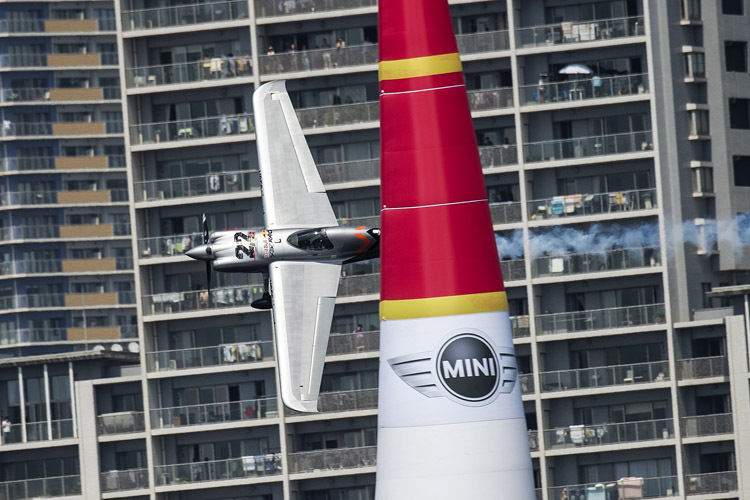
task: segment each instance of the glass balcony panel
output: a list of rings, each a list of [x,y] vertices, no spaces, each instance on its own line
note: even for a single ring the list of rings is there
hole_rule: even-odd
[[[378,397],[378,389],[363,389],[358,390],[324,393],[320,393],[318,401],[318,411],[322,413],[367,410],[377,409]],[[291,415],[304,415],[305,413],[287,409],[287,412]]]
[[[680,380],[705,378],[723,376],[728,376],[728,360],[726,356],[716,356],[714,357],[706,357],[678,360],[676,365],[678,378]]]
[[[265,398],[252,400],[227,402],[156,409],[151,410],[151,422],[153,428],[166,428],[195,425],[219,424],[228,422],[252,420],[278,417],[278,402],[276,398]]]
[[[456,36],[459,52],[462,54],[468,54],[490,52],[509,50],[509,31],[504,30],[461,35]]]
[[[288,454],[289,473],[301,473],[328,470],[334,470],[367,467],[373,467],[376,463],[376,446],[352,448],[344,448],[293,453]]]
[[[707,436],[721,434],[729,434],[733,433],[733,417],[732,413],[726,413],[722,414],[717,414],[685,417],[681,418],[682,437],[694,437]]]
[[[81,494],[80,476],[47,477],[17,481],[0,482],[0,498],[11,500],[79,495]]]
[[[519,380],[521,388],[522,394],[534,394],[535,390],[533,380],[533,374],[519,374]]]
[[[579,254],[569,253],[560,255],[540,257],[534,260],[533,273],[535,277],[542,277],[613,271],[649,267],[660,265],[660,247],[644,247],[643,248],[617,249],[599,253],[585,253]]]
[[[149,201],[230,193],[260,189],[260,176],[258,171],[236,171],[232,172],[217,172],[200,176],[164,179],[136,182],[135,187],[136,201]]]
[[[548,449],[571,448],[635,442],[650,441],[660,439],[670,439],[674,437],[674,427],[672,419],[663,419],[633,422],[606,423],[591,425],[574,425],[544,431],[545,437],[545,444]]]
[[[143,258],[164,257],[171,256],[180,255],[190,249],[203,243],[203,237],[202,233],[192,233],[183,235],[173,235],[138,239],[139,255]]]
[[[374,65],[378,63],[378,44],[364,44],[362,45],[354,45],[341,48],[314,49],[282,54],[264,55],[259,56],[260,73],[266,75],[305,71],[325,70],[342,67],[348,67],[366,65]]]
[[[538,431],[533,430],[529,430],[528,433],[528,438],[530,451],[534,452],[539,450],[538,437]],[[542,492],[538,490],[540,494]]]
[[[242,457],[230,459],[168,465],[155,465],[155,473],[158,485],[163,485],[227,480],[229,479],[262,477],[279,475],[282,471],[281,464],[281,453]]]
[[[629,133],[547,141],[524,144],[525,161],[530,163],[537,162],[621,154],[649,151],[653,150],[652,136],[651,131]]]
[[[170,314],[177,313],[248,306],[255,300],[262,297],[262,287],[241,286],[239,287],[229,287],[213,289],[210,292],[206,290],[199,291],[171,292],[143,296],[144,314],[149,315]]]
[[[513,107],[513,89],[509,87],[507,88],[485,89],[468,91],[469,103],[472,111],[478,111],[498,109]]]
[[[379,179],[380,173],[379,171],[380,163],[379,159],[363,160],[337,163],[321,164],[317,165],[322,180],[324,184],[351,182],[360,181],[375,180]]]
[[[639,210],[648,210],[656,208],[656,196],[655,189],[646,189],[642,190],[633,190],[607,193],[589,194],[575,194],[537,200],[528,202],[529,217],[533,220],[618,213]]]
[[[139,412],[134,411],[130,412],[123,412],[100,415],[97,416],[97,434],[102,435],[121,434],[126,433],[143,432],[145,429],[144,412]]]
[[[324,12],[328,12],[336,10],[344,10],[368,7],[374,7],[378,4],[376,0],[311,0],[297,1],[257,0],[255,2],[255,15],[260,18]]]
[[[631,498],[644,499],[677,496],[679,491],[679,478],[675,476],[664,476],[662,477],[634,478],[622,478],[610,481],[603,481],[599,483],[593,483],[564,486],[554,486],[548,488],[548,498],[557,499],[565,497],[572,498],[585,498],[593,494],[603,498],[627,498],[626,493]]]
[[[564,102],[621,96],[645,94],[649,93],[648,80],[648,73],[644,74],[637,74],[621,75],[612,77],[582,78],[570,77],[565,81],[552,82],[543,84],[527,85],[520,87],[521,105],[547,104],[557,102]]]
[[[297,116],[302,128],[314,128],[347,125],[366,122],[377,122],[379,119],[379,110],[378,101],[359,103],[311,108],[302,108],[296,110]]]
[[[122,13],[122,23],[124,31],[146,30],[169,27],[239,20],[248,18],[248,4],[246,0],[234,0],[206,3],[200,3],[150,9],[127,11]]]
[[[514,165],[518,165],[518,155],[516,145],[504,144],[506,145],[494,146],[485,146],[479,147],[480,159],[483,168],[502,167],[500,166]]]
[[[650,304],[641,306],[621,307],[566,313],[544,314],[536,316],[536,334],[541,335],[586,331],[615,328],[661,324],[665,322],[664,304]]]
[[[150,352],[146,355],[149,372],[176,370],[242,363],[249,363],[265,361],[270,361],[274,359],[274,350],[273,343],[269,341],[253,341],[233,344],[196,348]]]
[[[655,362],[597,367],[589,368],[542,372],[540,375],[542,392],[551,392],[565,390],[571,390],[620,385],[644,383],[669,380],[668,362],[663,360]]]
[[[335,355],[350,354],[379,351],[379,331],[367,331],[368,332],[345,333],[347,334],[335,333],[331,333],[329,337],[327,349],[327,355]]]
[[[738,490],[737,471],[726,471],[720,472],[700,474],[691,474],[685,476],[685,487],[689,495],[694,495],[718,493],[729,492]]]
[[[126,70],[126,83],[128,88],[135,88],[205,81],[220,80],[232,78],[252,76],[252,61],[249,55],[245,56],[227,57],[218,57],[196,61],[174,64],[132,68]]]
[[[157,144],[163,142],[210,138],[238,134],[249,134],[255,132],[251,114],[234,115],[168,122],[143,124],[131,126],[131,143],[135,145],[150,144]]]
[[[148,473],[148,469],[132,469],[130,470],[114,470],[101,473],[100,478],[100,486],[102,492],[107,492],[128,490],[141,489],[145,489],[149,487]]]
[[[502,275],[504,282],[522,280],[526,279],[525,260],[523,259],[517,259],[513,260],[503,260],[500,262],[501,266]]]
[[[342,297],[347,296],[351,296],[375,294],[379,294],[380,278],[380,273],[368,274],[342,277],[339,283],[338,296]]]
[[[501,203],[490,203],[490,210],[493,224],[501,224],[521,222],[522,218],[521,206],[521,202],[505,202]]]
[[[524,338],[530,336],[530,325],[529,316],[525,315],[518,316],[513,316],[509,317],[511,324],[513,338]]]
[[[571,44],[603,40],[607,40],[644,35],[644,24],[642,16],[591,21],[568,21],[554,24],[520,28],[516,32],[517,44],[521,47],[528,47],[547,46],[561,44]]]

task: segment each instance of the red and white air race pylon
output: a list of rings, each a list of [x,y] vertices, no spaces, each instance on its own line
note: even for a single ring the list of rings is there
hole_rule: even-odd
[[[535,500],[532,466],[505,293],[478,151],[456,42],[447,0],[379,0],[380,102],[381,138],[381,333],[376,500]]]

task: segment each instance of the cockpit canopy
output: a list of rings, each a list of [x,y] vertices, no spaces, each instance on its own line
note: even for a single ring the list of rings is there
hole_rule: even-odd
[[[315,251],[330,250],[334,248],[334,246],[327,236],[326,230],[321,228],[322,229],[314,229],[299,231],[292,234],[287,239],[288,243],[297,248],[307,251]]]

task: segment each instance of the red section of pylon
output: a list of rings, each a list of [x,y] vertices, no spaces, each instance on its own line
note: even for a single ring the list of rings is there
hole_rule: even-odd
[[[458,52],[452,25],[452,20],[447,2],[443,0],[378,0],[379,20],[379,46],[380,60],[385,61],[406,59]]]
[[[381,220],[381,300],[401,300],[492,292],[504,290],[477,144],[462,72],[383,80],[381,84],[380,113],[381,127],[381,201],[384,208]],[[457,52],[447,0],[379,0],[380,51],[381,61],[396,61]]]

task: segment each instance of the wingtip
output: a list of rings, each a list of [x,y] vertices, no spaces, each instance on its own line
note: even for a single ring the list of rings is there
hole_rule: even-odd
[[[299,412],[310,413],[318,413],[318,400],[301,400],[294,398],[286,397],[282,397],[284,403],[287,407],[291,409]]]

